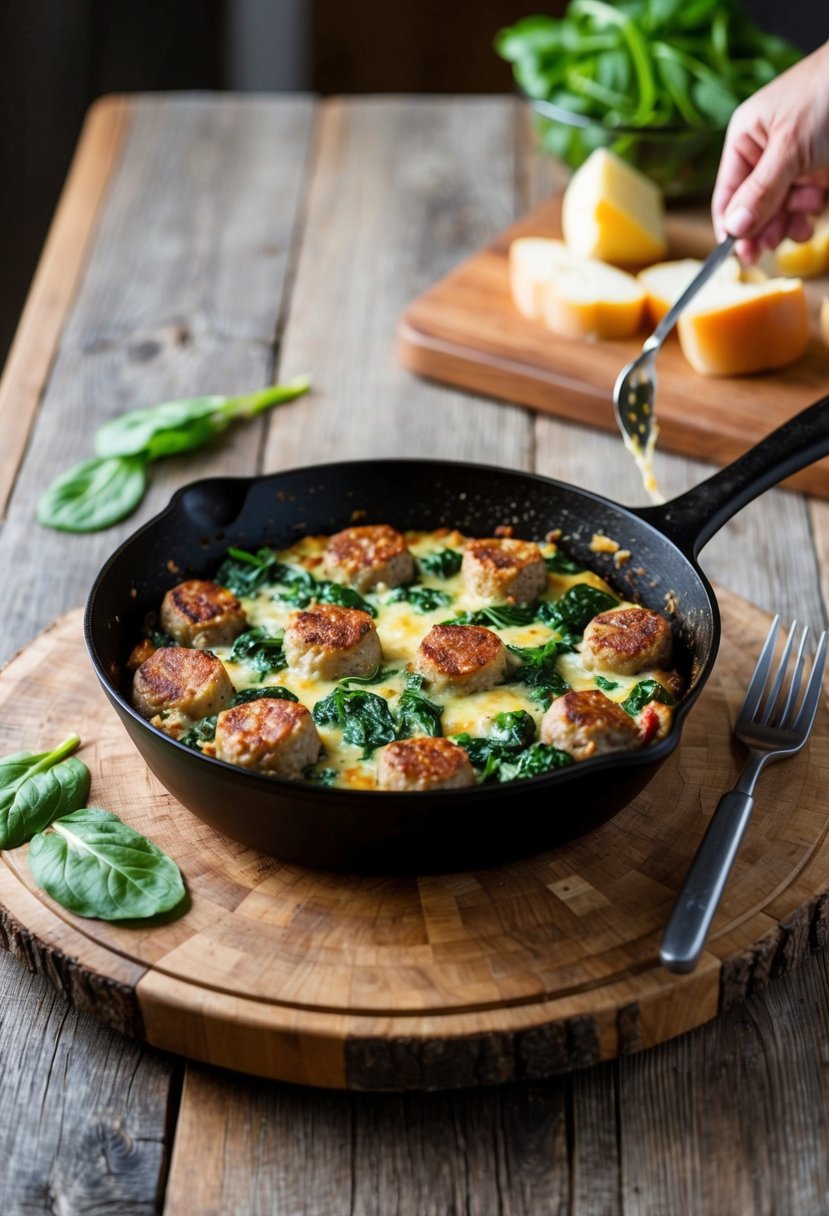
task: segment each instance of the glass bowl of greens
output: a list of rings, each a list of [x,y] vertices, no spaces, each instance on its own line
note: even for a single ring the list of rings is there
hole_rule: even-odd
[[[494,44],[497,53],[511,64],[517,88],[534,114],[541,145],[567,167],[577,169],[596,147],[607,147],[657,183],[669,199],[705,195],[712,190],[728,119],[738,104],[799,59],[802,53],[784,39],[763,32],[746,14],[737,0],[571,0],[562,17],[530,16],[497,33]]]

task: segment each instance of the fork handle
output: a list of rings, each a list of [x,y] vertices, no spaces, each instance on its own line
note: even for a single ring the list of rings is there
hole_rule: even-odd
[[[662,938],[659,961],[669,970],[684,973],[692,971],[696,965],[704,947],[708,932],[754,805],[753,795],[733,789],[722,796],[716,808],[678,896]]]

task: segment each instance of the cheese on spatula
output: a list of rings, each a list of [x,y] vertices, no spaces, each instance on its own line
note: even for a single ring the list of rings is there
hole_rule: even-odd
[[[641,265],[664,259],[668,247],[663,228],[662,196],[657,185],[606,149],[596,149],[574,173],[565,190],[562,206],[562,231],[568,247],[583,255],[622,265]]]
[[[629,337],[640,328],[644,307],[644,291],[634,277],[614,267],[578,254],[562,241],[539,238],[519,238],[510,247],[510,280],[513,297],[519,309],[527,316],[544,322],[551,330],[569,337],[612,339]]]
[[[799,358],[806,350],[809,340],[809,315],[802,281],[798,279],[770,279],[759,283],[742,282],[719,284],[701,300],[693,301],[679,319],[677,328],[681,349],[694,370],[703,375],[726,376],[745,374],[784,367]]]

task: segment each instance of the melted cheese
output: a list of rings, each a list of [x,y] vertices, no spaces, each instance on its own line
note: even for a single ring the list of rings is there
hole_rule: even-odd
[[[451,619],[458,612],[483,608],[489,603],[467,592],[461,573],[446,579],[423,573],[418,584],[451,594],[452,603],[424,614],[405,601],[388,603],[389,590],[381,586],[365,596],[376,610],[375,624],[381,639],[385,680],[366,689],[394,703],[405,688],[409,665],[423,638],[434,625]],[[426,688],[423,694],[443,706],[442,726],[445,737],[465,733],[475,736],[490,735],[497,714],[522,709],[530,714],[538,727],[545,709],[529,696],[524,685],[507,683],[490,690],[471,694],[434,694]],[[281,685],[293,692],[309,709],[335,690],[336,682],[303,675],[286,668],[262,678],[246,664],[230,661],[231,647],[215,647],[215,653],[222,659],[236,690]],[[355,789],[370,789],[376,786],[374,758],[362,759],[360,748],[343,742],[341,729],[335,725],[317,726],[325,750],[318,767],[336,771],[335,785]],[[271,635],[281,632],[295,606],[275,598],[274,588],[266,587],[253,596],[242,599],[250,627],[261,626]],[[538,647],[557,635],[545,625],[535,622],[527,625],[489,626],[507,646]],[[290,548],[276,553],[279,561],[317,573],[326,537],[305,537]],[[406,539],[415,558],[447,548],[462,550],[465,538],[456,532],[438,531],[434,533],[409,533]],[[591,570],[576,574],[548,573],[548,587],[541,599],[555,601],[576,584],[586,584],[606,592],[611,590],[605,581]],[[596,688],[595,674],[584,671],[578,652],[559,656],[557,669],[573,690]],[[654,673],[643,673],[635,677],[613,677],[616,688],[604,690],[612,700],[621,701],[639,681]],[[553,544],[541,544],[544,555],[554,552]]]

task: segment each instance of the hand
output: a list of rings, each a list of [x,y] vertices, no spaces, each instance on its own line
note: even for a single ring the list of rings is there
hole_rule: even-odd
[[[787,236],[800,242],[808,239],[814,230],[811,216],[823,209],[829,184],[829,42],[754,94],[736,109],[729,124],[712,201],[712,216],[718,240],[729,233],[740,238],[735,249],[742,261],[753,262],[763,248],[774,248]]]

